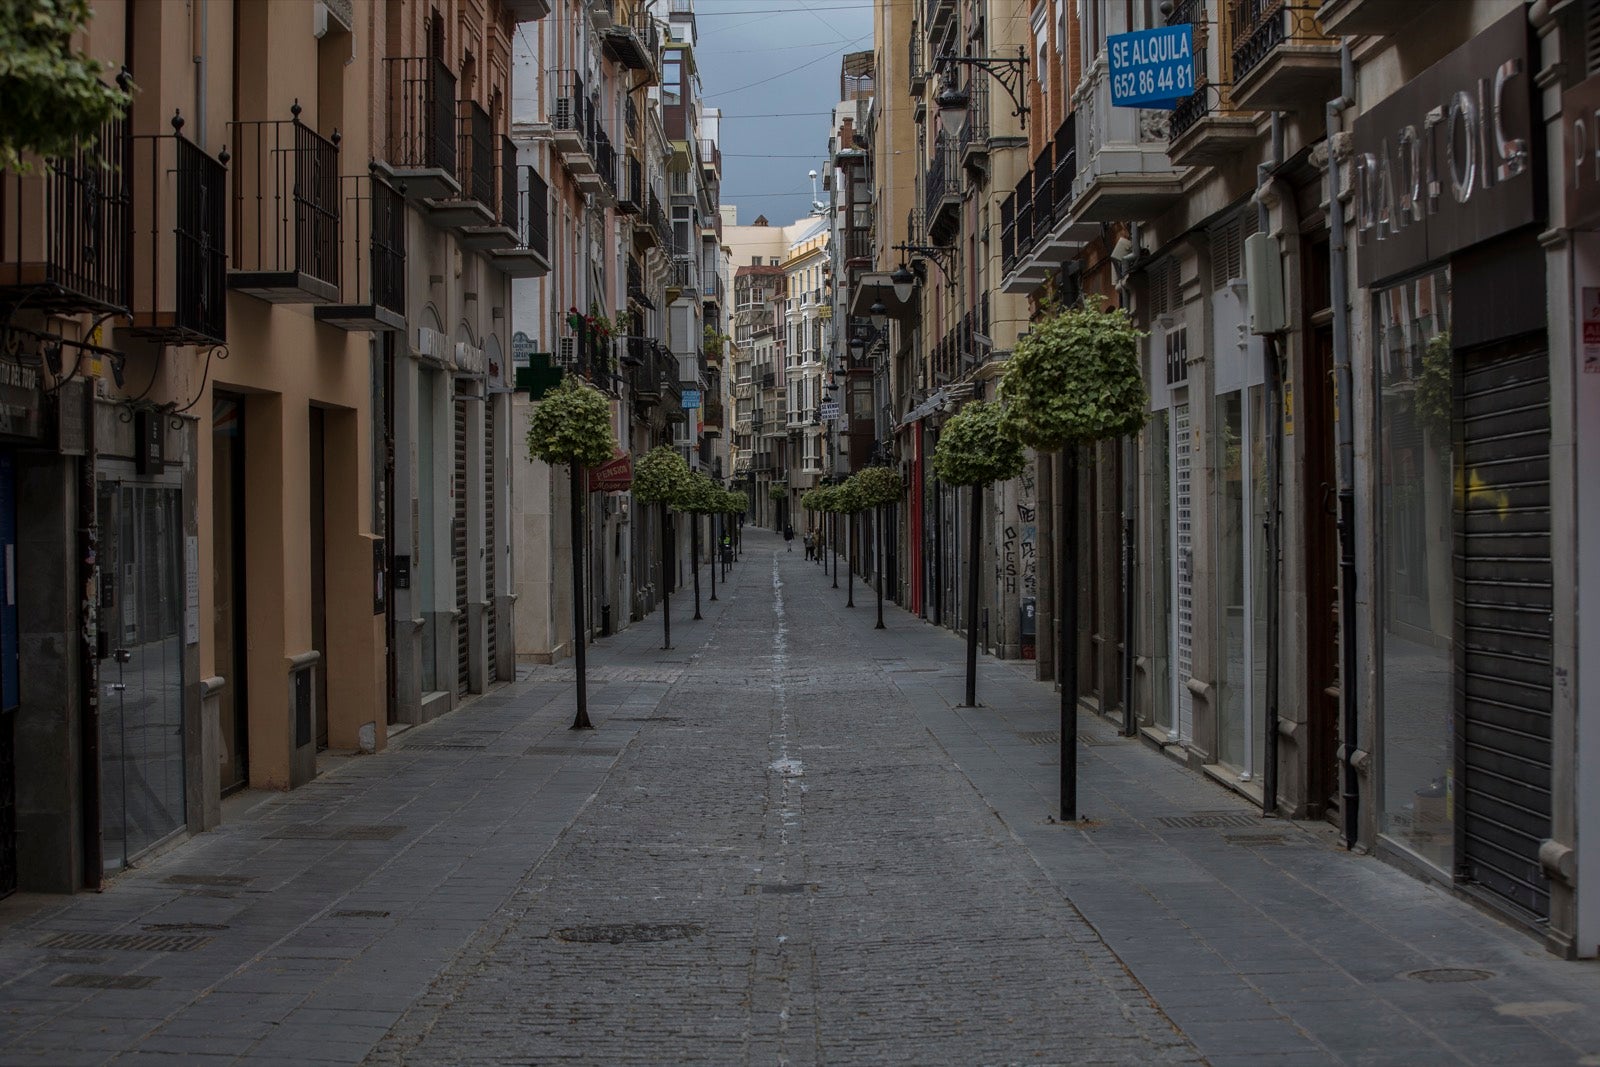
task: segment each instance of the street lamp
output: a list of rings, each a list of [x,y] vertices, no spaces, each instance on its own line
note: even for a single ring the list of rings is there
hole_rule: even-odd
[[[897,300],[903,304],[908,303],[914,292],[916,277],[903,261],[895,271],[891,273],[890,278]]]
[[[1013,115],[1019,117],[1025,130],[1029,108],[1021,96],[1028,62],[1026,49],[1019,46],[1017,57],[985,56],[958,56],[947,53],[935,59],[935,68],[945,76],[939,92],[935,98],[935,103],[940,112],[940,119],[948,136],[956,136],[970,104],[970,92],[955,85],[949,68],[957,64],[969,66],[982,71],[999,82],[1014,104]]]

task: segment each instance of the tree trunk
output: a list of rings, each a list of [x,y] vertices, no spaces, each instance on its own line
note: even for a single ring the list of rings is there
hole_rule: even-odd
[[[977,627],[980,574],[979,566],[982,529],[980,516],[983,490],[981,484],[975,483],[972,487],[969,551],[966,669],[966,707],[977,707],[976,694],[976,671],[978,646]]]
[[[571,501],[570,502],[574,632],[573,636],[576,688],[576,714],[571,730],[593,729],[587,714],[586,687],[586,648],[584,616],[583,554],[585,537],[584,516],[583,469],[576,461],[569,464]]]

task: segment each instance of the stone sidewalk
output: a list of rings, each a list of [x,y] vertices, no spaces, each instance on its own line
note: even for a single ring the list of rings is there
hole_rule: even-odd
[[[662,652],[658,616],[591,647],[591,733],[569,733],[571,669],[544,666],[443,720],[408,732],[385,754],[357,759],[126,875],[102,895],[0,901],[0,1062],[773,1063],[861,1062],[1600,1063],[1600,969],[1551,960],[1534,940],[1375,860],[1343,853],[1323,826],[1261,822],[1243,802],[1086,714],[1079,719],[1083,824],[1054,825],[1056,698],[1021,666],[983,660],[979,709],[961,708],[961,641],[891,607],[875,632],[872,594],[858,583],[853,611],[817,568],[770,535],[747,529],[748,550],[702,622],[690,622],[686,595],[674,596],[674,650]]]

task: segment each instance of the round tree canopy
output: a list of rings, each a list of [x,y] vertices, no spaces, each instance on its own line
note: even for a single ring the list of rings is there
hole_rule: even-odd
[[[1120,437],[1137,431],[1144,423],[1148,399],[1140,370],[1139,343],[1144,334],[1136,328],[1124,308],[1104,308],[1086,297],[1083,304],[1066,309],[1039,323],[1017,341],[1000,389],[1004,407],[1001,423],[1004,431],[1027,445],[1041,449],[1058,449],[1068,445]]]
[[[618,446],[612,429],[610,404],[602,392],[569,375],[545,396],[530,414],[526,440],[529,456],[551,464],[578,464],[584,466],[596,466],[612,458]]]
[[[946,423],[938,441],[933,459],[934,470],[941,481],[951,485],[982,485],[1013,478],[1022,472],[1026,462],[1025,449],[1016,439],[1004,433],[1001,426],[1003,411],[999,404],[976,401],[966,405]]]
[[[769,499],[776,501],[783,501],[787,496],[787,486],[783,483],[776,483],[769,487]]]
[[[865,500],[855,474],[834,489],[832,501],[836,513],[851,514],[864,510],[870,506]]]
[[[899,472],[892,467],[882,466],[872,466],[859,471],[851,477],[850,481],[856,483],[864,507],[877,507],[895,503],[901,499],[903,487]]]
[[[631,491],[637,499],[645,503],[665,502],[671,504],[687,482],[690,474],[686,461],[678,451],[670,446],[662,445],[653,449],[640,460],[635,469]]]
[[[718,494],[720,490],[710,479],[700,472],[691,472],[687,481],[675,500],[671,501],[672,506],[678,511],[700,514],[708,514],[719,510]]]

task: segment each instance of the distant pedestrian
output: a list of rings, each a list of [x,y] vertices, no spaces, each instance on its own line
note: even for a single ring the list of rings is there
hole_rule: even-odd
[[[792,543],[794,536],[794,531],[792,525],[786,524],[784,528],[784,538],[787,544],[787,551],[792,552]]]
[[[807,531],[804,536],[803,540],[806,559],[809,561],[814,558],[814,543],[812,533]]]

